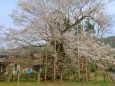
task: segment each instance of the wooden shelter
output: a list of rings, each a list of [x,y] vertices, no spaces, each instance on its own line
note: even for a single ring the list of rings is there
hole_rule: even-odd
[[[19,64],[16,64],[16,63],[12,61],[8,61],[8,57],[11,55],[8,51],[5,50],[1,51],[0,52],[0,80],[3,80],[8,79],[9,74],[11,76],[9,80],[11,80],[11,78],[15,73],[16,75],[17,70],[19,70]]]

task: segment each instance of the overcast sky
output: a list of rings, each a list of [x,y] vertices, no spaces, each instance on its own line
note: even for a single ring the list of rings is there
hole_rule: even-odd
[[[10,27],[14,26],[10,17],[9,16],[10,12],[11,14],[12,9],[16,7],[16,4],[18,0],[1,0],[0,3],[0,25],[4,25],[5,26]],[[109,12],[109,14],[111,14],[112,15],[114,20],[113,19],[113,23],[115,22],[115,0],[110,4],[109,4],[107,8]],[[112,32],[106,36],[115,36],[115,24],[114,23],[111,30],[110,32]]]

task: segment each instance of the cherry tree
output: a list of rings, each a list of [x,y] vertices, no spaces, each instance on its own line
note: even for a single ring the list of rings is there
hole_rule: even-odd
[[[83,57],[87,58],[88,61],[93,61],[97,62],[101,59],[102,60],[101,62],[106,60],[101,58],[103,56],[103,58],[105,53],[108,61],[108,52],[110,51],[105,51],[101,54],[99,51],[104,49],[105,45],[103,46],[100,44],[94,42],[93,37],[89,36],[85,33],[83,33],[80,38],[79,36],[79,32],[73,29],[77,26],[81,25],[84,20],[88,18],[89,18],[95,23],[97,31],[99,31],[96,33],[102,33],[106,31],[108,26],[110,26],[110,19],[107,13],[105,8],[106,4],[110,2],[110,0],[19,0],[17,7],[13,10],[11,15],[10,15],[13,20],[13,22],[21,29],[9,29],[6,34],[6,40],[10,41],[11,43],[9,44],[25,45],[27,44],[32,46],[36,46],[36,47],[40,46],[40,42],[41,40],[43,44],[43,40],[46,44],[51,44],[53,48],[53,52],[52,55],[54,58],[53,66],[54,70],[54,80],[55,82],[55,77],[56,65],[59,66],[58,70],[59,69],[63,69],[63,62],[66,54],[70,55],[70,56],[74,62],[79,61],[80,58],[77,57]],[[74,32],[78,32],[77,34],[78,36],[75,35]],[[61,71],[61,76],[59,77],[62,77],[62,72],[64,71]],[[60,61],[59,65],[57,65],[58,63]],[[106,49],[110,47],[105,48]],[[83,41],[78,41],[81,40]]]

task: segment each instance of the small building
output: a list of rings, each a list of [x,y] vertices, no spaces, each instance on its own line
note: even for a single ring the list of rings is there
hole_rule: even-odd
[[[3,58],[4,57],[0,58],[0,80],[5,80],[6,76],[9,74],[13,75],[17,74],[17,71],[20,70],[20,65],[18,64],[13,63],[15,62],[8,62],[6,58],[5,57]]]
[[[38,59],[33,62],[33,69],[35,72],[39,72],[41,68],[42,70],[43,68],[43,59],[41,58],[42,59]]]
[[[4,80],[4,76],[7,63],[4,61],[7,59],[1,58],[0,59],[0,80]]]

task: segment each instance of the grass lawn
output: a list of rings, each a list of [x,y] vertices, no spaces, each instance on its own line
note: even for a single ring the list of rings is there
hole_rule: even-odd
[[[40,82],[40,84],[39,84],[35,82],[19,82],[21,83],[14,82],[10,83],[0,82],[0,86],[115,86],[111,83],[106,83],[108,82],[104,83],[105,82],[101,81],[96,84],[96,83],[92,81],[88,83],[84,83],[84,84],[73,81],[64,81],[61,85],[60,82],[56,81],[58,82],[52,83],[53,82],[49,82],[43,83],[45,82]]]
[[[5,82],[0,82],[0,86],[114,86],[114,84],[112,84],[112,83],[109,79],[109,83],[108,81],[104,82],[102,75],[102,73],[99,73],[97,79],[97,83],[95,83],[95,81],[94,74],[91,75],[91,81],[83,84],[83,83],[72,80],[69,80],[63,81],[62,85],[59,80],[54,83],[50,81],[45,82],[41,81],[39,84],[35,81],[29,80],[31,81],[20,81],[20,83],[14,82],[7,83]]]

